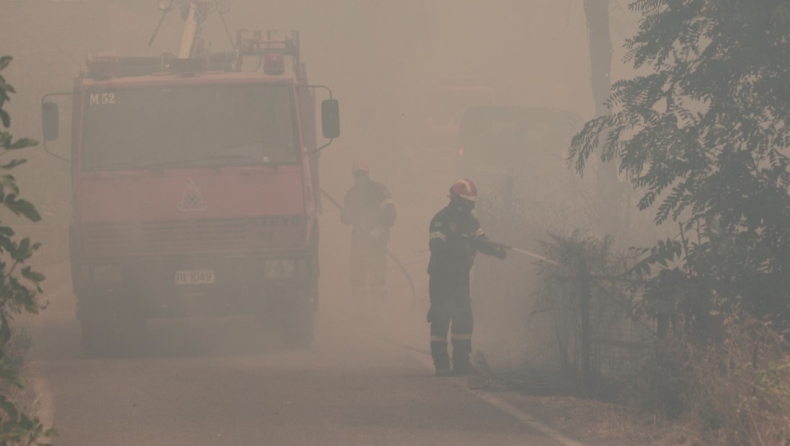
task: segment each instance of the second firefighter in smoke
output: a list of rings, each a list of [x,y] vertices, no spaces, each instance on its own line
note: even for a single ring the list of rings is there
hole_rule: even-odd
[[[355,183],[346,193],[341,217],[342,223],[353,226],[350,255],[350,275],[352,291],[359,316],[364,314],[370,296],[380,299],[386,297],[385,279],[387,246],[390,236],[390,230],[396,219],[396,211],[390,194],[386,186],[369,178],[369,168],[365,162],[357,162],[352,167],[352,173]]]
[[[431,352],[437,376],[446,376],[451,374],[464,375],[474,371],[470,361],[473,321],[470,290],[470,272],[477,251],[503,259],[507,256],[503,247],[490,243],[478,221],[472,213],[477,197],[477,190],[473,182],[467,179],[460,179],[450,188],[450,203],[437,214],[430,223],[429,242],[431,256],[428,271],[430,278],[429,284],[430,304],[427,320],[430,324],[430,340]],[[452,347],[452,364],[448,353],[447,331],[451,331]]]

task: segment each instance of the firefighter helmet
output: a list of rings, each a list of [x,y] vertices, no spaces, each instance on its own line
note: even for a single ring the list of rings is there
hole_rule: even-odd
[[[450,197],[453,198],[458,197],[472,202],[476,202],[477,196],[477,192],[475,184],[469,179],[464,178],[455,182],[450,189]]]
[[[363,173],[367,174],[368,172],[369,174],[369,168],[366,162],[362,161],[356,161],[352,166],[352,174]]]

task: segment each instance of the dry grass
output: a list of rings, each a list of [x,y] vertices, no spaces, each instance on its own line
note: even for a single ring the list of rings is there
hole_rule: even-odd
[[[588,443],[632,445],[636,444],[648,446],[686,445],[690,446],[700,444],[698,430],[693,422],[670,422],[665,419],[654,414],[631,412],[613,404],[590,401],[586,401],[582,404],[578,404],[578,413],[575,417],[575,423],[566,422],[566,424],[579,424],[578,438],[587,439]]]
[[[641,395],[630,395],[616,403],[608,403],[569,396],[546,396],[536,377],[516,376],[506,377],[489,374],[470,382],[471,386],[480,389],[506,393],[546,422],[589,445],[702,446],[790,446],[790,346],[783,336],[764,323],[753,320],[742,321],[735,317],[723,318],[723,337],[716,343],[700,347],[676,340],[668,343],[655,358],[665,366],[645,370],[640,385],[630,391]],[[668,401],[674,404],[680,402],[681,410],[668,406]]]
[[[700,446],[706,444],[700,432],[698,421],[691,419],[680,421],[668,421],[664,418],[653,413],[630,411],[618,404],[568,397],[519,395],[514,397],[524,406],[533,408],[533,412],[540,415],[542,421],[584,442],[585,445],[630,446],[636,445],[649,446]]]
[[[722,338],[717,342],[704,346],[683,343],[684,351],[674,350],[677,357],[662,357],[663,362],[675,362],[682,367],[669,367],[658,374],[663,378],[652,382],[653,401],[660,392],[670,393],[677,392],[685,407],[683,412],[669,420],[660,415],[666,412],[666,406],[654,406],[652,411],[636,412],[622,410],[616,406],[586,401],[578,406],[588,408],[586,412],[581,408],[577,415],[585,427],[580,438],[596,438],[605,441],[659,446],[668,445],[753,446],[790,446],[790,344],[768,324],[751,319],[742,320],[734,316],[722,316]],[[678,386],[679,380],[686,384]]]
[[[698,412],[707,429],[708,444],[734,446],[748,445],[771,446],[790,446],[790,346],[784,338],[767,324],[754,320],[740,321],[734,317],[727,317],[724,322],[724,342],[705,348],[690,348],[692,359],[691,368],[699,397]]]

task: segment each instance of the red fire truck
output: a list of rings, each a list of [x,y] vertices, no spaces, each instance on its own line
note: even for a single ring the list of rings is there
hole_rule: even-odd
[[[76,78],[72,95],[71,163],[73,206],[70,240],[73,288],[78,300],[78,313],[85,350],[100,354],[121,351],[137,335],[150,317],[202,315],[252,314],[270,324],[276,322],[285,342],[298,348],[311,345],[318,306],[318,221],[320,190],[317,152],[339,135],[338,104],[327,87],[310,86],[301,58],[297,31],[237,31],[230,53],[203,52],[199,38],[201,22],[217,2],[176,0],[160,2],[164,11],[180,8],[186,23],[180,54],[152,57],[89,56],[86,70]],[[44,141],[52,141],[58,138],[58,107],[45,96],[43,103]],[[329,142],[317,148],[315,101],[317,87],[329,91],[329,99],[322,101],[322,131]]]

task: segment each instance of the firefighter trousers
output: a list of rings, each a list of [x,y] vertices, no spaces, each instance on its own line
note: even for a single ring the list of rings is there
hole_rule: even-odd
[[[372,240],[366,235],[355,235],[351,238],[350,266],[350,281],[355,300],[358,306],[364,305],[368,297],[367,289],[369,284],[371,290],[382,293],[385,285],[387,240]]]
[[[431,301],[431,308],[429,312],[431,353],[434,364],[437,369],[446,369],[450,367],[450,358],[448,354],[448,330],[452,341],[452,367],[459,371],[471,368],[470,358],[473,324],[469,279],[468,275],[463,275],[439,278],[431,276],[429,286]]]

